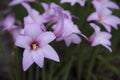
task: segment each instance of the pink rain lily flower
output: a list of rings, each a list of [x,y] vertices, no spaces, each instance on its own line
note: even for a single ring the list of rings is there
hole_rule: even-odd
[[[95,31],[89,38],[88,41],[92,43],[91,45],[94,46],[101,45],[105,47],[111,52],[112,52],[111,48],[108,46],[111,46],[111,43],[109,39],[111,39],[112,35],[111,34],[107,32],[101,31],[99,27],[93,23],[90,24],[91,26]]]
[[[43,29],[45,32],[46,29],[44,25],[43,24],[45,21],[44,20],[38,11],[32,8],[31,7],[30,5],[26,3],[22,3],[22,6],[27,10],[28,14],[28,16],[24,17],[24,24],[32,23],[36,23],[36,24],[40,25],[41,29]],[[42,25],[42,26],[41,27],[41,25]]]
[[[9,30],[9,31],[17,27],[13,25],[15,24],[15,16],[13,14],[9,14],[8,16],[7,14],[7,17],[1,21],[0,22],[0,26],[3,26],[3,30]]]
[[[93,0],[92,2],[96,10],[98,10],[102,7],[103,8],[115,9],[119,9],[119,6],[115,3],[109,0]]]
[[[87,19],[87,21],[97,21],[97,22],[102,24],[106,29],[108,32],[111,32],[111,27],[116,28],[114,29],[118,29],[117,25],[119,25],[120,23],[120,18],[116,16],[112,15],[110,10],[103,8],[101,10],[94,12],[91,14],[90,15]]]
[[[24,33],[23,35],[18,36],[16,40],[15,45],[25,49],[23,53],[23,68],[25,72],[34,62],[38,65],[38,66],[42,68],[43,67],[44,59],[45,58],[46,58],[59,62],[59,58],[56,52],[56,51],[48,44],[56,38],[54,34],[51,32],[42,32],[41,28],[36,24],[32,24],[34,23],[30,24],[25,24]]]
[[[63,9],[61,7],[54,3],[52,3],[49,5],[45,3],[42,3],[43,9],[44,7],[45,13],[43,15],[46,20],[49,20],[46,22],[53,21],[51,22],[56,23],[52,26],[53,30],[54,33],[56,37],[57,42],[58,41],[65,40],[67,46],[69,46],[72,42],[76,44],[78,44],[82,41],[81,40],[78,35],[78,34],[82,35],[81,34],[79,30],[76,25],[73,24],[72,18],[70,12]],[[77,40],[74,40],[75,39]]]
[[[71,3],[72,7],[75,3],[78,3],[82,6],[84,6],[86,1],[88,0],[61,0],[61,3]]]
[[[45,3],[41,3],[41,4],[43,7],[45,11],[42,15],[43,17],[46,21],[47,22],[55,23],[60,20],[58,19],[63,16],[60,15],[64,13],[62,12],[66,12],[62,9],[63,8],[58,5],[54,3],[52,3],[49,5]],[[69,13],[68,12],[68,14],[69,14]]]
[[[70,46],[71,43],[78,44],[82,43],[81,42],[81,38],[77,35],[79,34],[70,34],[70,35],[65,37],[64,40],[67,46]]]
[[[21,3],[26,2],[35,2],[35,0],[12,0],[9,4],[9,6],[14,6]]]
[[[81,35],[85,37],[80,31],[77,26],[78,25],[72,24],[74,23],[70,20],[64,19],[64,22],[62,26],[63,26],[63,29],[58,33],[57,34],[57,38],[56,39],[57,41],[61,41],[64,40],[67,46],[70,46],[71,43],[79,44],[81,42],[81,38],[77,35]],[[57,24],[53,26],[53,29],[56,30],[56,28],[58,25]],[[60,27],[59,26],[59,28],[60,28]]]

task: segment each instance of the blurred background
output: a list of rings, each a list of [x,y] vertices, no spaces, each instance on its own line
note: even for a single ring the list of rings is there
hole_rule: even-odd
[[[112,36],[113,34],[111,41],[112,45],[111,47],[113,51],[111,53],[105,48],[101,46],[93,47],[83,38],[82,39],[82,43],[78,45],[73,44],[69,47],[67,47],[63,41],[59,42],[52,42],[51,44],[58,53],[60,57],[61,61],[60,63],[57,63],[47,59],[46,58],[44,64],[44,68],[38,68],[37,64],[32,65],[30,69],[28,71],[24,72],[22,68],[22,62],[21,64],[22,59],[22,55],[23,49],[17,48],[14,45],[14,41],[13,41],[11,33],[7,31],[3,31],[2,25],[0,28],[0,80],[37,80],[38,77],[38,80],[120,80],[120,28],[120,24],[117,30],[112,29]],[[86,7],[82,7],[78,4],[74,4],[76,5],[72,6],[68,3],[62,4],[60,4],[60,0],[37,0],[37,2],[35,3],[30,3],[31,6],[36,9],[42,14],[44,12],[43,8],[39,5],[40,2],[44,2],[49,3],[54,2],[59,5],[63,7],[65,10],[69,10],[73,16],[77,17],[78,18],[73,18],[74,23],[78,25],[79,29],[87,36],[89,36],[93,33],[93,29],[89,26],[89,24],[86,20],[86,19],[89,15],[90,14],[95,11],[91,3],[91,0],[88,0],[85,6]],[[13,7],[8,7],[8,3],[12,0],[0,0],[0,20],[4,18],[9,13],[14,13],[17,19],[21,21],[23,24],[23,19],[27,14],[26,10],[20,5],[20,4]],[[120,17],[120,10],[113,10],[113,14],[119,17]],[[120,6],[120,0],[111,0],[115,2]],[[105,29],[100,25],[103,30]],[[40,74],[38,76],[37,72],[38,73]]]

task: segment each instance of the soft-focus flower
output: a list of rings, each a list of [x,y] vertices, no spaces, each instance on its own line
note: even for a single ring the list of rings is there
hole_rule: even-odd
[[[26,3],[22,3],[22,6],[27,10],[28,14],[28,16],[24,17],[24,24],[35,23],[39,25],[40,25],[41,29],[45,31],[46,29],[44,25],[43,24],[45,21],[44,20],[38,11],[32,8],[31,7],[30,5]]]
[[[8,16],[7,14],[7,17],[1,21],[0,22],[0,26],[4,27],[3,28],[3,30],[11,30],[17,27],[15,25],[14,27],[15,21],[15,16],[13,14],[9,14]]]
[[[101,45],[105,47],[111,52],[112,52],[111,47],[110,49],[111,43],[109,39],[111,39],[112,35],[110,33],[102,31],[100,29],[98,26],[92,23],[90,24],[91,26],[95,31],[89,38],[88,41],[92,43],[91,45],[94,46]]]
[[[58,5],[54,3],[49,4],[49,5],[45,3],[41,3],[41,4],[43,7],[45,11],[42,15],[45,21],[48,22],[55,23],[60,20],[58,19],[63,16],[60,15],[63,14],[63,10],[62,7],[61,7]]]
[[[85,37],[80,31],[77,26],[78,25],[72,24],[74,23],[70,20],[64,19],[64,21],[63,25],[61,24],[63,27],[63,28],[58,34],[57,32],[57,37],[56,40],[58,41],[62,41],[63,39],[68,47],[71,43],[79,44],[81,42],[81,38],[77,35],[81,35]],[[58,25],[57,24],[53,26],[53,29],[56,30],[56,28]]]
[[[76,44],[79,44],[81,41],[80,36],[79,38],[78,34],[83,35],[78,28],[77,25],[74,24],[72,20],[72,17],[69,11],[64,10],[63,8],[58,5],[54,3],[52,3],[49,5],[45,3],[40,4],[42,5],[45,11],[45,13],[43,15],[47,22],[55,23],[54,24],[52,27],[54,33],[56,37],[56,41],[60,41],[65,40],[66,45],[69,46],[72,42]]]
[[[41,28],[37,25],[34,23],[30,24],[25,24],[24,33],[23,35],[18,36],[16,40],[15,45],[21,47],[21,48],[25,48],[23,55],[23,68],[25,72],[34,62],[38,65],[38,66],[42,68],[43,67],[44,59],[45,58],[46,58],[59,62],[59,58],[56,52],[49,44],[49,43],[55,39],[55,35],[51,32],[42,32]]]
[[[120,23],[120,18],[116,16],[112,15],[110,10],[103,8],[101,8],[101,10],[94,12],[91,14],[90,15],[87,19],[87,21],[97,21],[97,22],[102,24],[106,29],[108,32],[111,32],[111,27],[116,28],[114,29],[118,29],[117,25],[119,25]]]
[[[65,37],[64,40],[67,46],[70,46],[71,43],[77,44],[81,43],[81,38],[77,35],[79,34],[70,34],[70,35]]]
[[[119,7],[116,3],[109,0],[93,0],[92,2],[96,10],[98,10],[102,8],[100,7],[104,8],[117,9],[119,9]]]
[[[13,6],[24,2],[35,2],[35,0],[12,0],[9,4],[9,6]]]
[[[24,34],[22,32],[23,28],[22,30],[19,26],[13,25],[17,27],[13,29],[12,28],[11,33],[13,37],[14,42],[15,42],[18,36]]]
[[[75,3],[78,3],[82,6],[84,6],[86,1],[87,0],[61,0],[61,3],[67,3],[65,2],[70,3],[71,3],[72,7]]]

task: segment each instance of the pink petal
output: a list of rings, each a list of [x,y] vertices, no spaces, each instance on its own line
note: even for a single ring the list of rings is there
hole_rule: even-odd
[[[39,40],[40,46],[43,46],[49,43],[55,39],[56,38],[55,35],[51,32],[44,32],[42,33],[41,33],[37,39],[38,42]]]
[[[116,29],[118,29],[117,26],[119,23],[120,25],[120,18],[115,16],[111,16],[113,15],[109,16],[105,19],[104,18],[104,23],[105,23],[112,26]]]
[[[78,0],[77,2],[82,6],[84,6],[86,1],[87,0]]]
[[[105,17],[112,14],[112,11],[107,8],[104,8],[104,7],[100,9],[99,14],[103,17]]]
[[[35,2],[35,0],[24,0],[27,2]]]
[[[10,30],[11,29],[12,31],[15,21],[15,19],[14,14],[9,14],[5,19],[1,21],[1,26],[5,27],[4,28],[4,30]]]
[[[34,61],[38,66],[42,68],[44,64],[44,55],[42,51],[40,50],[42,49],[36,49],[38,50],[33,50],[31,51],[32,57]]]
[[[71,34],[71,35],[65,38],[65,42],[67,46],[71,46],[70,45],[72,42],[76,44],[79,44],[81,41],[80,37],[76,34]]]
[[[99,13],[95,12],[91,14],[90,15],[87,19],[87,21],[92,21],[93,20],[98,21],[99,20],[98,15],[98,14]]]
[[[92,3],[93,4],[95,9],[97,10],[95,11],[98,11],[103,7],[100,2],[96,1],[98,0],[93,0]]]
[[[105,28],[108,32],[111,32],[111,26],[107,24],[103,23],[102,23]]]
[[[111,1],[109,1],[104,5],[112,9],[119,9],[119,6],[115,3]]]
[[[24,17],[24,24],[35,23],[31,17],[32,16],[26,16],[28,17]]]
[[[61,3],[71,3],[72,7],[77,1],[78,0],[61,0]]]
[[[48,4],[47,4],[43,2],[41,4],[45,11],[46,12],[47,12],[49,8]]]
[[[24,1],[22,0],[14,0],[8,4],[10,5],[8,6],[13,6],[21,3],[22,2]]]
[[[28,14],[31,10],[32,9],[30,5],[26,3],[22,3],[22,6],[27,10]]]
[[[29,36],[33,38],[34,39],[38,37],[42,31],[39,25],[35,23],[28,23],[30,24],[25,24],[24,33]]]
[[[22,60],[23,64],[23,68],[25,72],[34,62],[31,54],[31,51],[27,49],[25,49],[23,55],[23,62]]]
[[[95,30],[96,33],[100,32],[100,30],[99,26],[98,26],[95,24],[94,23],[90,23],[91,27]]]
[[[99,36],[106,38],[104,39],[108,39],[112,38],[112,35],[110,33],[106,32],[100,32]]]
[[[111,53],[112,51],[112,50],[108,45],[102,44],[103,46],[107,48]]]
[[[32,40],[30,37],[26,36],[19,36],[16,38],[15,45],[21,47],[21,48],[25,48],[30,49],[30,44]]]
[[[52,60],[59,62],[60,61],[56,51],[49,45],[47,45],[41,48],[41,49],[44,54],[45,57]]]

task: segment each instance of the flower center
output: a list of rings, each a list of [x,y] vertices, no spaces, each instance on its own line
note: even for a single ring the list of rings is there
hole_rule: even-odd
[[[31,45],[31,49],[34,50],[35,50],[39,48],[39,45],[35,42],[34,41]]]
[[[103,19],[103,17],[101,16],[97,16],[99,17],[99,21],[102,21]]]

